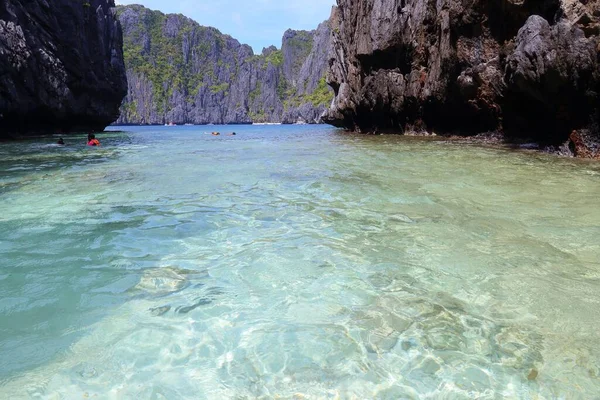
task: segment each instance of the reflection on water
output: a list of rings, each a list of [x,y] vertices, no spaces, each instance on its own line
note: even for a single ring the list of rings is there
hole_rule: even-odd
[[[106,136],[100,149],[87,149],[78,138],[69,138],[64,148],[51,145],[55,139],[0,144],[0,294],[0,398],[8,398],[304,398],[463,398],[584,399],[600,397],[600,320],[596,316],[600,301],[600,167],[596,164],[541,155],[411,138],[345,135],[325,127],[243,127],[234,138],[204,135],[201,127],[133,128]]]

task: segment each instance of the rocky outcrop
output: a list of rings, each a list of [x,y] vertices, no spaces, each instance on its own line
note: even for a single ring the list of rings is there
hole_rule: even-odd
[[[127,86],[123,59],[121,27],[117,19],[113,1],[101,0],[74,1],[70,0],[5,0],[0,3],[0,135],[79,131],[99,131],[118,118],[120,103],[126,93]]]
[[[328,23],[322,23],[316,31],[287,31],[283,38],[281,51],[273,46],[263,50],[262,54],[256,56],[249,45],[245,45],[213,28],[201,26],[183,15],[167,15],[137,5],[118,7],[118,15],[123,27],[125,52],[129,89],[118,124],[185,124],[237,124],[257,122],[318,122],[334,96],[326,85],[325,78],[331,34]]]
[[[300,39],[295,31],[288,31],[284,36],[282,43],[283,60],[293,67],[288,70],[284,63],[284,76],[287,82],[293,82],[295,91],[285,100],[285,111],[282,119],[283,123],[307,122],[312,123],[321,122],[321,118],[330,105],[333,98],[333,91],[327,86],[325,78],[328,66],[329,55],[332,50],[332,45],[330,23],[327,21],[320,24],[315,31],[310,32],[312,38],[303,53]],[[298,60],[295,67],[294,60]]]
[[[563,140],[574,128],[580,128],[590,122],[589,118],[597,104],[598,94],[595,90],[598,83],[598,56],[596,40],[586,38],[584,32],[565,19],[551,26],[547,20],[537,15],[529,18],[517,35],[513,51],[506,57],[505,76],[504,81],[506,85],[504,102],[505,124],[508,128],[517,127],[525,131],[538,131],[545,135],[552,135],[549,139]]]
[[[591,123],[598,111],[600,82],[599,64],[599,39],[600,1],[587,0],[338,0],[338,6],[333,12],[331,21],[334,39],[328,79],[336,94],[334,103],[324,119],[331,124],[362,132],[422,130],[468,134],[490,131],[502,131],[508,138],[529,137],[545,143],[559,143],[568,139],[574,129],[584,129]]]

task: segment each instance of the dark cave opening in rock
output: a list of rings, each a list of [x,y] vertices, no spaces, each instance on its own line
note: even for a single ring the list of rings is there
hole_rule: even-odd
[[[412,67],[413,55],[413,49],[410,47],[402,44],[390,47],[383,50],[375,50],[372,54],[364,55],[356,55],[363,69],[367,75],[380,70],[399,70],[404,75],[410,73]]]
[[[519,3],[515,3],[505,0],[494,0],[489,2],[488,7],[487,14],[489,18],[488,22],[492,35],[501,42],[512,38],[516,36],[520,28],[524,25],[526,20],[532,15],[540,15],[550,23],[554,22],[560,10],[560,0],[525,0]]]

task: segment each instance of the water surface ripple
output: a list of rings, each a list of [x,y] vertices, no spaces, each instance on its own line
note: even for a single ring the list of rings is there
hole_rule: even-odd
[[[132,128],[104,135],[102,149],[86,149],[83,136],[68,138],[66,148],[53,146],[53,138],[0,144],[0,398],[221,399],[229,398],[434,399],[600,399],[600,206],[600,165],[536,154],[410,138],[348,135],[323,126],[240,127],[236,137],[206,135],[210,127]]]

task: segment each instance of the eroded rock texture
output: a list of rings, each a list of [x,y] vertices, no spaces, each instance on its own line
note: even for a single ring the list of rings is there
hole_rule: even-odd
[[[71,0],[3,0],[0,4],[0,137],[15,134],[80,131],[99,131],[119,117],[119,105],[126,93],[127,85],[122,50],[122,35],[120,25],[115,16],[114,1],[100,0],[75,1]]]
[[[129,91],[123,106],[119,124],[162,124],[166,123],[221,124],[234,124],[258,122],[276,122],[293,123],[299,121],[313,123],[318,121],[330,103],[333,96],[325,81],[331,34],[328,22],[322,24],[314,31],[287,31],[283,37],[281,50],[272,46],[263,50],[262,54],[255,55],[251,47],[243,44],[211,27],[205,27],[182,15],[166,14],[137,5],[118,7],[119,18],[123,26]]]
[[[531,137],[541,142],[556,143],[567,140],[574,130],[589,127],[597,113],[599,103],[598,92],[600,79],[598,67],[600,6],[598,0],[339,0],[331,18],[334,44],[327,80],[337,93],[333,105],[325,120],[333,125],[364,132],[383,131],[428,130],[466,134],[490,131],[503,131],[507,137]]]

